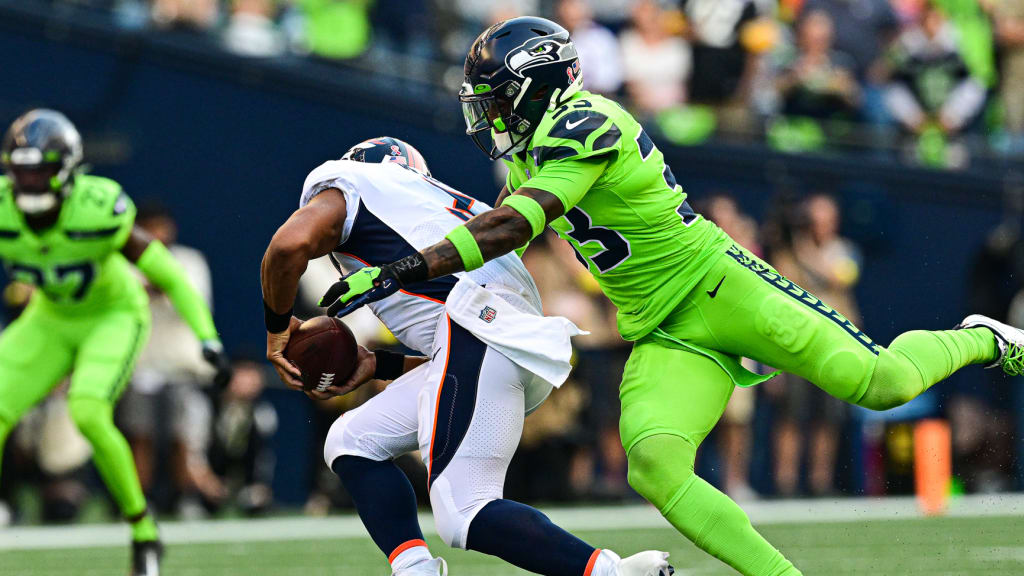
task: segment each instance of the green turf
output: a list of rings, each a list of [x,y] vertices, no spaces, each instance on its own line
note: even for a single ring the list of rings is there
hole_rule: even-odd
[[[800,567],[805,575],[985,575],[1024,575],[1024,517],[955,519],[945,518],[818,524],[773,525],[764,528],[762,532]],[[323,576],[330,575],[373,576],[390,574],[386,562],[368,539],[304,542],[267,542],[183,545],[171,546],[165,565],[164,576]],[[44,576],[73,574],[77,576],[103,576],[124,574],[127,563],[127,549],[100,549],[11,551],[0,552],[0,576]],[[623,553],[653,548],[671,551],[673,562],[683,575],[726,575],[735,573],[703,554],[669,529],[616,531],[611,529],[579,534],[594,545],[606,546]],[[451,576],[508,576],[525,574],[492,558],[477,554],[447,550],[434,538],[431,550],[448,558]]]

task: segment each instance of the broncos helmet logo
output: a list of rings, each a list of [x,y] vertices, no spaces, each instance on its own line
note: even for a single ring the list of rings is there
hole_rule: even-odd
[[[532,38],[510,51],[506,56],[505,63],[507,68],[518,76],[523,77],[523,71],[535,67],[555,62],[569,61],[577,57],[577,52],[567,33],[557,33],[549,35]]]

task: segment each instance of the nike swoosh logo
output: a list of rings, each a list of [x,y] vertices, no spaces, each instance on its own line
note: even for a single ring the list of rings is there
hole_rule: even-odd
[[[716,297],[719,290],[725,279],[725,275],[723,277],[712,291],[707,291],[707,293],[711,299],[712,297],[712,299]]]
[[[571,122],[567,120],[565,126],[567,130],[572,130],[579,126],[583,123],[587,121],[590,117],[585,117],[575,122]]]

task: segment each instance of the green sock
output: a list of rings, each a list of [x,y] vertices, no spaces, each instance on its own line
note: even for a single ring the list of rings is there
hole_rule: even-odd
[[[703,550],[731,566],[745,576],[800,576],[801,572],[755,530],[746,515],[735,502],[693,473],[693,466],[696,446],[678,436],[663,434],[641,439],[629,452],[629,479],[632,486],[660,510],[664,517],[681,533]]]
[[[882,410],[898,406],[914,398],[963,367],[974,364],[987,364],[996,360],[999,353],[995,338],[991,331],[985,328],[973,328],[961,330],[941,331],[912,331],[900,335],[879,356],[866,391],[857,404],[871,409]]]
[[[147,511],[142,517],[131,523],[132,537],[133,541],[143,542],[148,541],[154,541],[159,539],[159,535],[157,526],[152,514]]]
[[[146,514],[147,505],[139,480],[130,448],[122,433],[115,426],[113,420],[113,404],[104,400],[84,397],[71,397],[68,402],[69,412],[74,422],[93,448],[95,465],[112,496],[125,518],[136,520],[132,522],[133,540],[157,540],[157,530],[155,522],[150,514]]]

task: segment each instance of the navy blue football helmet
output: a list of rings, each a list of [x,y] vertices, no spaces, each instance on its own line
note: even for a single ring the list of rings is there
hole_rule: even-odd
[[[387,163],[392,162],[401,164],[428,176],[432,175],[422,154],[410,144],[393,137],[380,137],[366,140],[350,148],[341,159],[368,163]]]
[[[468,134],[492,160],[524,150],[546,111],[561,105],[582,88],[582,71],[577,53],[566,29],[551,21],[536,17],[520,17],[497,23],[482,33],[471,46],[465,62],[465,79],[459,98],[462,103]]]

